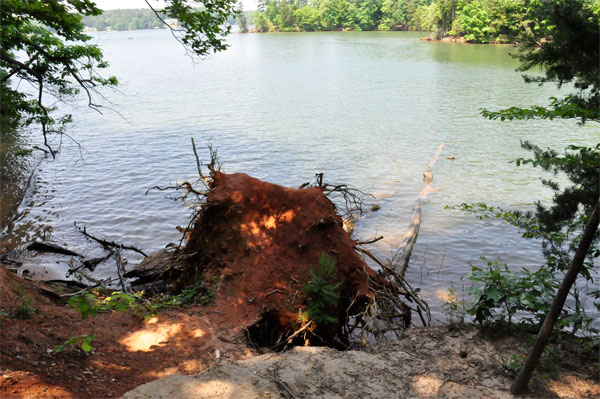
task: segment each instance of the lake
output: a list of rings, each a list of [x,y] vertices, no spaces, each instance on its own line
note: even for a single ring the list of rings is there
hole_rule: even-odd
[[[386,238],[369,247],[380,257],[390,257],[406,232],[418,192],[423,188],[422,174],[440,144],[447,143],[433,170],[435,186],[442,189],[430,195],[423,207],[422,226],[406,277],[430,303],[434,319],[445,320],[439,308],[452,283],[461,297],[464,283],[459,278],[484,256],[504,259],[511,268],[536,267],[543,261],[539,243],[522,239],[516,229],[504,223],[445,209],[445,205],[479,202],[509,208],[532,209],[534,200],[550,201],[552,193],[538,181],[545,174],[528,166],[516,167],[512,160],[530,155],[520,148],[520,139],[560,149],[569,144],[593,144],[599,139],[596,126],[579,127],[572,121],[490,122],[479,115],[481,108],[497,109],[548,103],[548,97],[560,94],[554,86],[527,85],[516,71],[517,62],[509,57],[511,46],[468,45],[419,41],[420,34],[404,32],[334,32],[230,35],[230,49],[194,63],[166,30],[101,33],[94,35],[121,83],[119,91],[105,93],[118,113],[106,110],[102,116],[79,103],[62,107],[75,116],[68,133],[80,143],[82,151],[65,137],[62,152],[56,161],[43,161],[37,172],[33,191],[26,197],[14,227],[5,242],[23,243],[42,236],[91,256],[103,252],[94,244],[89,244],[72,223],[85,225],[90,233],[137,246],[150,253],[180,239],[176,226],[186,226],[190,214],[182,203],[171,200],[162,192],[144,193],[154,185],[164,186],[194,178],[197,169],[189,138],[193,137],[197,144],[213,143],[226,172],[244,172],[261,179],[293,187],[313,179],[316,172],[324,172],[326,182],[347,184],[376,196],[366,202],[382,207],[378,212],[368,212],[356,223],[355,237],[366,240],[382,234]],[[32,256],[30,270],[45,279],[64,277],[68,265],[60,258]],[[93,274],[97,278],[114,275],[115,264],[104,264]],[[208,161],[208,151],[200,149],[199,156]],[[130,255],[132,264],[140,259]]]

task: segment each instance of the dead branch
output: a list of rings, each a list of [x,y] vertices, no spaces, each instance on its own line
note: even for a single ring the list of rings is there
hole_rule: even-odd
[[[292,399],[298,399],[298,398],[293,392],[287,383],[283,382],[280,378],[278,374],[278,367],[276,364],[273,369],[273,376],[274,380],[278,387],[284,391],[287,395],[286,396]]]
[[[116,249],[115,254],[116,263],[117,269],[117,273],[122,290],[122,292],[131,292],[131,288],[125,284],[123,277],[123,274],[126,272],[124,266],[123,262],[124,263],[123,259],[121,255],[121,251],[122,247]]]
[[[76,222],[74,222],[75,227],[85,236],[101,244],[103,247],[108,248],[110,247],[131,250],[139,253],[145,257],[148,255],[141,250],[133,246],[121,244],[114,241],[108,241],[104,239],[96,237],[86,232],[86,228],[84,225],[83,229],[78,226]]]
[[[399,331],[410,326],[411,322],[411,312],[415,311],[419,316],[424,326],[429,325],[431,319],[428,305],[419,296],[417,291],[412,288],[408,282],[394,268],[388,258],[385,262],[379,260],[371,251],[355,245],[355,250],[362,253],[374,261],[381,268],[378,279],[368,278],[370,288],[375,294],[374,303],[358,315],[354,315],[356,321],[346,334],[350,334],[360,324],[362,332],[371,334],[378,340],[386,336],[387,332],[392,332],[398,337]],[[410,302],[414,304],[414,308],[406,304],[401,297],[405,298]]]
[[[280,341],[269,349],[274,350],[284,344],[290,343],[291,341],[301,333],[313,325],[315,323],[311,320],[305,322],[302,326],[291,335],[282,340],[281,338]]]
[[[416,199],[417,203],[414,209],[409,226],[398,249],[392,258],[392,263],[397,272],[402,276],[404,276],[415,244],[417,240],[420,228],[422,212],[421,211],[421,203],[426,200],[429,194],[441,188],[433,188],[433,167],[439,158],[446,142],[439,145],[436,153],[428,165],[423,175],[425,186],[418,195]]]
[[[265,298],[273,294],[277,293],[289,295],[289,293],[285,291],[279,289],[275,289],[264,295],[262,296]]]
[[[59,295],[61,297],[70,297],[75,296],[92,289],[101,286],[106,283],[111,283],[111,282],[116,279],[110,278],[109,279],[101,280],[90,286],[86,286],[86,287],[78,291],[72,293],[68,293]],[[80,284],[80,286],[82,285],[84,284]],[[72,284],[72,281],[68,281],[71,282]],[[55,282],[57,281],[52,281]]]
[[[68,275],[69,275],[81,269],[81,268],[85,268],[93,272],[98,264],[102,263],[108,259],[113,255],[113,251],[109,251],[109,252],[106,256],[97,258],[88,259],[84,259],[80,265],[74,268],[68,270]]]
[[[177,191],[183,189],[187,190],[184,195],[177,199],[186,199],[190,193],[192,193],[199,197],[204,197],[208,193],[204,192],[198,191],[194,189],[192,184],[186,181],[183,182],[183,183],[172,186],[161,187],[159,186],[154,186],[148,189],[145,194],[146,196],[151,190],[155,190],[164,191],[173,190]]]
[[[333,199],[342,199],[345,212],[342,213],[342,216],[347,216],[362,215],[363,211],[364,197],[373,195],[368,194],[357,189],[348,187],[346,184],[332,185],[327,183],[323,184],[322,181],[320,187],[325,195]]]
[[[385,237],[381,236],[380,236],[373,239],[365,241],[358,241],[354,244],[357,245],[362,245],[371,244],[379,241],[383,239]]]
[[[195,156],[197,168],[199,175],[199,177],[203,178],[203,175],[201,167],[202,164],[199,158],[196,148],[195,142],[193,137],[191,137],[191,141],[193,150]]]

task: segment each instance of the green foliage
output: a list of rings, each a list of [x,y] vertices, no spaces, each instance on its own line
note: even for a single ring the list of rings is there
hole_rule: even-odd
[[[467,308],[464,300],[459,300],[456,294],[456,292],[453,284],[452,283],[450,288],[449,288],[447,297],[442,305],[442,311],[446,316],[449,322],[452,323],[464,324],[467,312]]]
[[[264,12],[258,12],[251,15],[251,19],[253,24],[254,24],[256,30],[260,32],[268,32],[272,30],[273,25]]]
[[[509,358],[503,359],[502,364],[503,368],[509,375],[512,378],[516,377],[518,373],[521,369],[525,361],[526,357],[520,354],[514,354]]]
[[[539,118],[543,119],[566,118],[577,118],[582,124],[588,121],[600,122],[600,68],[597,63],[600,56],[600,0],[549,0],[533,2],[528,11],[529,18],[523,22],[525,28],[520,36],[520,42],[516,56],[521,62],[520,71],[543,70],[544,76],[523,76],[527,82],[543,83],[554,82],[560,87],[567,83],[572,83],[576,91],[562,99],[552,98],[549,107],[536,106],[528,108],[519,108],[515,107],[500,111],[492,112],[484,110],[483,115],[491,119],[526,119]]]
[[[511,272],[506,264],[500,264],[499,260],[491,261],[482,256],[487,265],[486,269],[473,266],[471,273],[465,277],[472,283],[467,289],[475,302],[466,310],[474,317],[476,322],[482,323],[503,322],[512,323],[513,316],[519,311],[522,315],[521,323],[536,325],[542,322],[545,315],[549,309],[559,283],[552,272],[545,268],[541,268],[534,272],[524,269],[518,272]]]
[[[202,282],[201,282],[190,288],[183,289],[179,295],[174,296],[175,300],[178,304],[187,304],[198,303],[204,305],[210,304],[214,298],[214,290],[210,289]]]
[[[15,317],[19,318],[28,319],[33,315],[36,311],[32,304],[31,299],[25,292],[24,287],[21,287],[21,292],[20,290],[19,296],[17,300],[19,304],[15,310]]]
[[[304,31],[309,31],[318,30],[322,25],[321,19],[322,15],[320,9],[313,7],[307,5],[300,8],[295,11],[295,16],[297,24],[300,29]]]
[[[151,298],[144,304],[145,309],[154,314],[163,310],[179,306],[195,304],[206,305],[210,304],[214,299],[215,294],[219,287],[215,284],[211,287],[207,286],[203,281],[191,287],[183,289],[178,295],[158,295]]]
[[[477,322],[486,323],[501,321],[512,323],[512,315],[518,312],[520,316],[520,323],[532,327],[537,326],[543,319],[551,304],[562,277],[561,271],[568,269],[587,216],[580,214],[572,220],[563,221],[558,230],[548,230],[532,212],[509,211],[479,203],[477,204],[463,204],[458,207],[466,212],[474,214],[483,219],[492,217],[499,218],[521,229],[523,237],[541,239],[545,262],[535,273],[525,269],[517,272],[510,271],[507,265],[481,258],[488,264],[486,268],[473,267],[471,273],[465,277],[473,284],[468,290],[474,301],[468,310]],[[557,323],[557,329],[562,330],[595,332],[591,327],[593,319],[582,307],[581,294],[575,285],[569,293],[574,307],[565,307]],[[582,279],[592,280],[593,258],[600,255],[599,238],[598,232],[581,272]],[[587,294],[594,297],[594,291]],[[596,306],[600,305],[595,297]],[[446,207],[453,209],[457,207]]]
[[[317,268],[312,267],[310,270],[311,276],[311,280],[304,286],[303,291],[307,294],[310,301],[306,312],[309,319],[314,321],[318,324],[330,324],[337,323],[338,319],[335,315],[335,310],[339,295],[335,292],[343,283],[343,281],[335,281],[335,277],[337,273],[336,262],[325,253],[321,253],[319,260],[319,264]]]
[[[36,124],[41,126],[47,149],[54,157],[55,151],[48,142],[48,135],[63,132],[65,127],[71,120],[71,115],[55,117],[51,114],[55,107],[45,105],[44,100],[49,97],[61,101],[75,97],[82,89],[87,93],[90,107],[97,107],[92,97],[97,87],[117,85],[117,81],[115,77],[104,78],[97,72],[108,67],[98,46],[85,43],[91,38],[83,33],[82,15],[98,15],[101,11],[89,0],[71,0],[67,1],[51,0],[40,2],[26,2],[18,0],[4,0],[0,7],[0,77],[2,84],[2,96],[0,100],[3,121],[10,121],[7,126],[14,126]],[[20,91],[10,84],[10,79],[22,80],[31,84],[37,93],[33,95]],[[2,128],[3,135],[6,128],[4,124]]]
[[[136,309],[136,300],[140,298],[141,294],[128,294],[117,291],[112,293],[108,296],[101,300],[94,294],[87,291],[71,297],[67,303],[81,314],[82,320],[91,317],[96,317],[99,312],[114,311],[120,312],[129,310]],[[67,347],[73,345],[80,345],[82,350],[87,353],[91,352],[93,349],[91,342],[97,338],[93,335],[93,327],[92,333],[78,336],[72,337],[56,347],[56,352],[61,352]]]
[[[527,29],[518,48],[517,58],[522,62],[519,70],[524,71],[534,68],[542,68],[544,76],[524,76],[526,81],[539,83],[556,82],[560,88],[564,83],[572,83],[576,91],[562,99],[551,98],[550,108],[536,106],[526,109],[515,107],[497,112],[483,111],[483,115],[491,119],[523,119],[540,118],[544,119],[565,118],[576,119],[581,124],[591,121],[600,123],[600,66],[597,61],[600,56],[600,0],[574,0],[566,2],[558,0],[550,0],[542,2],[534,2],[530,12],[532,18],[526,22]],[[600,166],[600,142],[593,147],[568,146],[562,155],[551,149],[545,149],[528,142],[522,142],[522,147],[534,153],[534,159],[517,159],[517,165],[530,164],[556,175],[563,174],[569,179],[571,185],[561,188],[557,182],[549,179],[543,179],[542,183],[554,191],[553,203],[548,208],[537,201],[535,214],[515,212],[500,216],[524,230],[523,236],[530,238],[541,238],[546,261],[545,268],[553,272],[567,270],[571,260],[592,210],[599,198]],[[575,303],[575,309],[563,320],[575,330],[588,327],[589,318],[580,307],[579,293],[575,285],[570,293]],[[580,274],[588,281],[592,280],[593,258],[600,256],[600,234],[597,230]]]
[[[73,296],[69,299],[68,303],[71,307],[80,312],[82,319],[85,319],[89,317],[94,317],[97,315],[99,308],[99,301],[96,296],[89,292],[85,292],[78,295]]]
[[[236,21],[239,27],[239,31],[243,33],[249,32],[248,31],[248,23],[246,13],[245,15],[244,10],[243,1],[239,0],[237,4],[235,13],[236,17]]]
[[[459,205],[460,209],[483,218],[493,217],[502,219],[522,230],[522,237],[540,239],[546,262],[536,273],[525,270],[512,273],[505,264],[502,268],[497,261],[488,263],[487,269],[474,268],[468,278],[473,284],[471,293],[476,301],[470,311],[480,323],[503,320],[510,322],[515,312],[520,312],[524,323],[538,324],[548,310],[561,278],[560,272],[568,268],[589,214],[598,199],[598,187],[600,175],[600,144],[593,147],[569,146],[562,155],[550,149],[545,150],[524,141],[523,146],[534,153],[534,159],[516,159],[516,165],[530,164],[555,174],[565,174],[572,185],[561,189],[557,183],[548,178],[541,181],[555,191],[553,204],[548,207],[536,202],[536,212],[526,212],[510,211],[488,206],[484,203]],[[558,329],[575,331],[590,330],[592,319],[581,307],[581,293],[574,286],[570,293],[574,307],[564,309],[558,323]],[[600,235],[597,231],[581,272],[582,278],[592,281],[593,259],[600,255]],[[598,297],[594,299],[598,307]],[[597,296],[592,292],[587,295]]]
[[[485,6],[484,2],[476,0],[465,5],[462,11],[460,20],[461,26],[461,30],[466,33],[464,34],[465,39],[470,40],[476,43],[490,43],[492,36],[492,32],[491,23],[492,19]]]
[[[477,0],[472,2],[464,0],[316,0],[309,1],[303,0],[288,1],[275,0],[265,0],[259,4],[259,10],[253,15],[256,30],[263,32],[274,30],[285,31],[303,30],[308,31],[349,29],[354,30],[422,30],[432,32],[439,38],[449,35],[464,34],[467,39],[479,43],[513,41],[529,27],[525,21],[531,23],[533,9],[539,6],[538,2],[528,2],[524,0]]]
[[[69,346],[75,346],[79,345],[84,352],[88,353],[92,351],[93,349],[91,342],[97,338],[92,335],[81,335],[70,338],[63,343],[55,347],[55,351],[58,353],[63,351]]]

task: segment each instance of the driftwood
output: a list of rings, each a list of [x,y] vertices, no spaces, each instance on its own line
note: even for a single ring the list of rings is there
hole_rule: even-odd
[[[433,167],[439,158],[446,143],[441,143],[435,155],[429,163],[423,176],[425,186],[418,195],[416,199],[417,203],[414,209],[408,229],[403,238],[403,240],[398,249],[392,258],[392,263],[396,271],[400,276],[404,276],[415,244],[417,240],[420,228],[422,212],[421,209],[421,203],[426,200],[429,194],[442,188],[433,188]]]
[[[78,226],[76,222],[74,222],[75,227],[85,236],[101,244],[103,247],[108,248],[125,249],[133,251],[139,253],[145,257],[149,256],[140,249],[130,245],[126,245],[119,243],[114,242],[116,241],[110,241],[100,238],[94,236],[87,232],[85,225],[83,229]]]
[[[52,243],[42,242],[36,241],[27,246],[27,249],[40,252],[48,252],[60,254],[70,256],[74,256],[82,258],[84,256],[68,249]]]

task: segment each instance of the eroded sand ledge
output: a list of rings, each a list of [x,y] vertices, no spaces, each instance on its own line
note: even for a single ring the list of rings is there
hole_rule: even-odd
[[[194,399],[212,398],[216,399],[293,398],[359,399],[372,398],[390,399],[407,398],[485,398],[496,399],[513,397],[508,390],[511,380],[501,366],[503,358],[509,357],[521,344],[514,338],[505,336],[491,337],[472,325],[458,328],[435,327],[407,330],[400,341],[380,347],[376,352],[348,351],[344,352],[322,347],[297,347],[285,353],[262,355],[239,361],[224,360],[206,371],[196,375],[171,375],[143,385],[125,394],[122,399]],[[558,379],[549,381],[534,394],[524,397],[559,397],[586,398],[600,396],[600,385],[576,374],[563,373]]]

